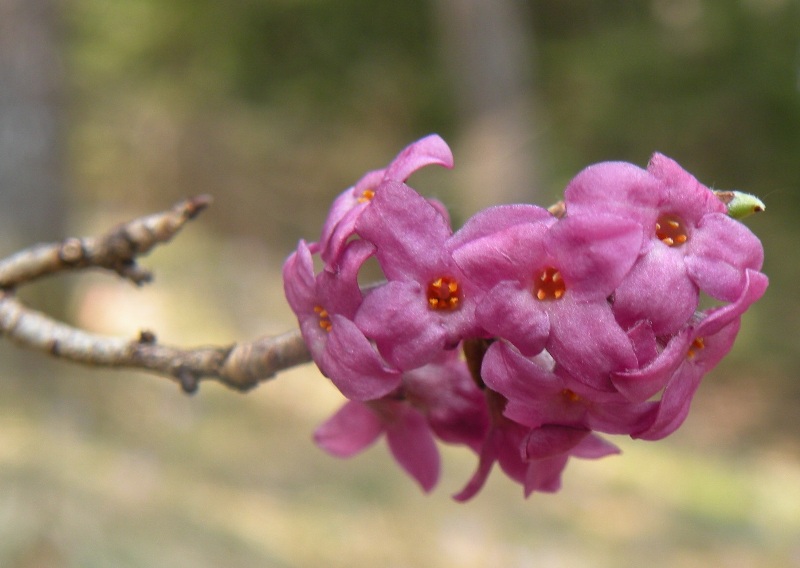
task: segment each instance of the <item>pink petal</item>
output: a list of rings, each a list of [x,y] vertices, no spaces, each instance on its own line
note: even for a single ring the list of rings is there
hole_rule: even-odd
[[[451,234],[451,230],[446,221],[431,204],[411,188],[399,182],[387,181],[382,184],[376,193],[370,206],[363,211],[356,224],[356,231],[362,238],[375,244],[377,248],[376,256],[387,278],[391,280],[401,279],[412,280],[422,274],[426,275],[434,273],[442,267],[444,251],[444,243]]]
[[[591,215],[564,218],[554,225],[547,234],[545,242],[546,249],[555,261],[555,266],[562,274],[568,293],[582,300],[605,298],[613,291],[626,275],[637,258],[642,244],[642,230],[639,224],[619,217],[595,213]]]
[[[437,484],[440,471],[440,457],[431,430],[422,414],[409,406],[404,406],[404,411],[400,420],[387,425],[387,440],[390,450],[397,461],[422,487],[427,493]]]
[[[724,214],[705,215],[687,245],[692,253],[686,257],[686,264],[689,275],[702,290],[715,298],[726,301],[734,301],[740,294],[744,284],[744,269],[760,270],[763,263],[763,248],[760,241],[746,226]]]
[[[568,452],[573,448],[591,432],[587,429],[556,425],[545,425],[530,432],[523,443],[523,459],[527,461],[554,457]]]
[[[439,135],[431,134],[407,146],[392,162],[385,171],[384,178],[404,182],[416,171],[428,165],[439,165],[449,169],[453,167],[454,162],[452,153],[446,142]]]
[[[380,421],[375,413],[362,403],[350,401],[344,405],[329,419],[316,429],[314,436],[314,440],[317,445],[334,456],[345,458],[355,455],[374,443],[383,431]]]
[[[697,307],[699,298],[699,290],[686,275],[683,255],[657,242],[650,253],[640,258],[616,290],[614,296],[613,311],[621,326],[628,327],[642,320],[649,321],[656,336],[661,336],[674,334],[687,324]]]
[[[289,256],[283,266],[283,274],[284,290],[288,303],[296,314],[307,313],[312,310],[317,301],[316,294],[316,283],[313,264],[312,254],[305,241],[301,240],[296,251]]]
[[[321,370],[326,374],[346,398],[353,400],[373,400],[388,394],[397,388],[402,380],[400,372],[388,366],[377,353],[374,348],[353,322],[341,316],[331,315],[332,328],[329,333],[326,351],[319,362]]]
[[[544,350],[550,331],[550,321],[546,312],[540,307],[529,290],[520,290],[518,284],[511,282],[503,282],[494,287],[483,299],[476,309],[476,316],[480,325],[490,334],[507,340],[517,348],[523,355],[533,356]]]
[[[547,210],[534,205],[523,204],[492,206],[481,211],[466,221],[462,227],[454,234],[449,244],[453,250],[471,241],[490,236],[519,224],[537,224],[544,221],[546,227],[557,221]]]
[[[627,335],[616,322],[610,308],[604,300],[600,303],[585,303],[571,302],[566,297],[561,300],[552,301],[548,309],[550,321],[550,338],[547,349],[559,365],[578,381],[599,390],[607,390],[611,388],[609,373],[635,367],[638,362],[630,340]]]

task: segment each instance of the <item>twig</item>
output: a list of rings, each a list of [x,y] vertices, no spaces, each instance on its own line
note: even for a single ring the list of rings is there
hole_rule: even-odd
[[[39,278],[65,271],[96,267],[113,271],[139,286],[151,280],[151,273],[136,264],[136,258],[149,252],[156,245],[166,243],[189,221],[210,204],[211,198],[200,195],[177,204],[170,210],[134,220],[118,227],[102,237],[71,238],[58,243],[39,245],[26,249],[0,261],[0,335],[6,336],[20,346],[37,350],[59,358],[94,367],[133,368],[168,377],[178,382],[187,394],[196,391],[201,380],[213,379],[239,391],[246,391],[281,371],[312,360],[298,330],[274,337],[262,337],[250,342],[221,346],[210,346],[186,349],[159,344],[154,333],[142,330],[136,340],[91,334],[58,321],[27,307],[13,295],[16,288]]]
[[[168,242],[187,222],[195,217],[211,203],[211,197],[203,195],[182,201],[169,210],[137,219],[121,225],[101,237],[69,238],[59,243],[43,244],[26,249],[0,261],[0,289],[10,289],[42,277],[62,271],[97,267],[115,271],[121,276],[139,285],[149,282],[152,278],[152,274],[135,263],[136,256],[145,255],[157,245]]]

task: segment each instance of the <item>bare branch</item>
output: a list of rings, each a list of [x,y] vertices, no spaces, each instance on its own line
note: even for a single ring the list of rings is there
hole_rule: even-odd
[[[57,321],[22,304],[13,294],[15,288],[39,278],[63,271],[98,267],[111,270],[139,285],[150,280],[150,273],[136,264],[136,257],[147,253],[156,245],[168,242],[184,225],[210,203],[210,197],[200,196],[180,202],[170,210],[131,221],[118,227],[102,237],[72,238],[58,243],[39,245],[19,252],[0,262],[0,329],[0,335],[6,336],[20,346],[37,350],[59,358],[94,367],[128,368],[141,370],[168,377],[178,382],[183,390],[190,393],[196,390],[201,380],[213,379],[239,391],[246,391],[280,371],[311,361],[310,354],[298,330],[274,337],[261,337],[251,342],[220,346],[208,346],[186,349],[158,344],[154,333],[143,330],[135,340],[93,334]]]
[[[59,243],[43,244],[26,249],[0,261],[0,289],[9,289],[61,271],[97,267],[111,270],[139,285],[149,282],[152,277],[150,272],[138,266],[135,261],[137,256],[145,255],[157,245],[168,242],[187,222],[195,217],[211,203],[211,196],[198,196],[178,203],[170,210],[137,219],[121,225],[101,237],[69,238]]]

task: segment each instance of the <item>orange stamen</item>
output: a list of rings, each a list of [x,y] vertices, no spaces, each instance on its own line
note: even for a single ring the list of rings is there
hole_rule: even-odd
[[[655,233],[658,239],[668,246],[672,247],[679,246],[687,242],[689,237],[685,225],[679,217],[672,215],[661,215],[658,219],[655,225]]]
[[[548,300],[557,300],[563,297],[566,289],[563,279],[559,271],[555,268],[549,267],[544,270],[534,283],[533,289],[533,293],[536,298],[541,301]]]
[[[357,200],[360,203],[365,203],[371,201],[375,195],[375,191],[372,189],[365,189],[362,193]]]
[[[453,310],[459,307],[462,296],[459,284],[454,278],[443,276],[434,280],[428,285],[427,292],[427,297],[430,308],[436,310]]]
[[[318,314],[319,318],[319,327],[328,332],[330,332],[332,328],[332,323],[328,312],[323,307],[318,305],[314,307],[314,311]]]

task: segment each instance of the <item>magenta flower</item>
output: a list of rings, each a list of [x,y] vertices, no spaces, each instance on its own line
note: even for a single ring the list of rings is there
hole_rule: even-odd
[[[403,370],[414,369],[432,361],[444,350],[455,348],[463,338],[476,332],[472,283],[465,277],[448,252],[447,245],[452,233],[449,223],[437,210],[411,188],[399,182],[387,181],[381,185],[370,206],[361,215],[356,225],[358,236],[376,246],[375,255],[389,282],[368,292],[354,321],[367,337],[374,340],[381,354],[392,364]]]
[[[588,429],[611,434],[627,434],[640,430],[651,421],[655,403],[647,402],[633,403],[617,392],[599,391],[571,378],[567,374],[554,372],[552,359],[544,353],[532,359],[525,357],[504,342],[495,342],[488,350],[483,361],[481,375],[488,387],[504,396],[508,400],[503,414],[513,421],[531,428],[537,428],[547,425],[557,425],[580,429]]]
[[[531,432],[526,439],[524,448],[524,456],[530,463],[525,482],[526,497],[533,491],[556,492],[561,488],[561,475],[570,457],[586,459],[596,459],[620,453],[617,447],[592,432],[561,426],[544,426]]]
[[[479,453],[488,429],[489,417],[484,394],[474,381],[457,350],[446,351],[436,362],[403,374],[403,394],[408,402],[423,411],[436,437],[446,443],[464,445]]]
[[[519,218],[516,223],[493,232],[472,231],[470,224],[488,225],[483,216],[498,217],[504,212],[501,207],[477,214],[463,229],[475,238],[459,239],[461,245],[452,252],[457,264],[484,293],[476,311],[477,322],[491,335],[507,340],[525,356],[535,356],[545,348],[565,371],[580,381],[600,389],[609,389],[608,372],[635,367],[637,360],[631,341],[617,323],[607,300],[626,275],[637,257],[641,244],[641,232],[637,224],[618,217],[599,213],[556,221],[534,210],[529,211],[529,221]]]
[[[442,138],[434,134],[423,138],[407,146],[385,169],[368,172],[352,187],[347,189],[334,200],[324,225],[320,241],[322,246],[321,257],[326,263],[333,263],[349,237],[353,235],[357,219],[368,206],[382,182],[389,180],[404,182],[416,171],[428,165],[438,165],[448,168],[453,168],[453,158],[451,150]],[[447,214],[446,208],[437,202],[430,200],[443,215]]]
[[[350,457],[365,449],[375,442],[384,433],[390,450],[397,463],[428,492],[437,484],[440,470],[440,459],[431,428],[420,411],[403,401],[386,398],[368,402],[349,401],[331,418],[319,427],[314,435],[315,442],[322,448],[336,457]]]
[[[283,274],[285,294],[288,302],[298,318],[303,337],[315,362],[323,374],[328,377],[347,398],[358,400],[367,400],[381,397],[395,389],[401,383],[400,373],[385,363],[364,335],[352,321],[362,301],[362,295],[357,280],[358,270],[365,260],[373,254],[374,248],[368,243],[361,241],[351,243],[342,251],[341,262],[336,272],[323,271],[318,275],[314,274],[312,254],[316,251],[317,245],[307,246],[305,242],[301,241],[296,252],[289,257],[284,265]]]
[[[405,374],[401,388],[385,398],[367,402],[349,402],[316,431],[315,440],[319,446],[337,457],[349,457],[367,448],[385,433],[390,450],[399,464],[428,492],[435,484],[439,474],[439,455],[434,442],[435,438],[451,444],[463,444],[478,452],[484,441],[488,427],[488,414],[483,394],[473,382],[465,366],[456,353],[445,355],[442,360]]]
[[[599,435],[618,434],[655,441],[674,432],[684,422],[703,376],[731,349],[744,312],[765,292],[769,280],[760,271],[764,252],[758,239],[733,217],[764,208],[759,199],[736,194],[728,205],[668,157],[655,153],[646,169],[622,162],[606,162],[583,169],[568,185],[559,217],[535,205],[504,205],[481,211],[454,234],[448,212],[439,201],[426,199],[404,182],[417,170],[431,164],[452,168],[454,157],[442,139],[433,134],[406,147],[385,169],[370,172],[335,199],[317,244],[300,243],[283,267],[284,289],[315,363],[349,400],[314,432],[317,445],[337,457],[351,457],[384,437],[395,460],[427,493],[441,475],[438,441],[465,446],[478,455],[476,471],[454,498],[465,502],[481,490],[495,464],[528,494],[559,490],[563,471],[571,457],[595,459],[620,451]],[[386,281],[360,287],[364,263],[374,257]],[[698,312],[701,293],[719,301],[719,306]]]
[[[688,326],[680,333],[672,338],[664,350],[653,363],[641,369],[613,375],[611,380],[630,400],[644,400],[650,398],[663,389],[657,409],[650,424],[632,433],[632,437],[652,440],[661,439],[675,431],[683,422],[688,414],[692,398],[705,374],[715,367],[731,348],[739,329],[742,314],[765,292],[768,284],[767,276],[755,271],[746,270],[745,285],[740,297],[734,302],[725,306],[710,309],[700,314],[697,322]]]
[[[486,395],[490,410],[491,425],[479,458],[479,464],[472,477],[461,491],[454,496],[455,500],[463,502],[475,496],[486,482],[493,466],[496,462],[508,477],[523,485],[524,494],[527,498],[533,491],[554,492],[560,488],[561,474],[570,456],[592,459],[619,452],[617,448],[585,429],[556,426],[545,426],[533,429],[510,420],[503,415],[505,399],[495,392],[487,391]]]
[[[746,269],[760,270],[763,260],[763,250],[759,241],[745,226],[728,216],[724,205],[713,193],[672,160],[660,154],[654,154],[646,172],[630,164],[615,162],[600,163],[585,169],[572,180],[565,191],[567,217],[584,216],[593,217],[599,211],[611,211],[636,221],[641,226],[644,238],[641,257],[614,293],[614,313],[623,327],[628,328],[643,319],[650,322],[656,335],[669,335],[678,331],[692,315],[698,304],[699,290],[722,301],[733,301],[741,294]]]
[[[730,342],[715,340],[711,342],[715,349],[702,350],[702,357],[688,357],[689,354],[697,353],[700,344],[706,344],[708,336],[714,336],[723,328],[736,324],[737,328],[740,317],[751,305],[763,295],[768,284],[768,279],[764,274],[748,269],[745,273],[745,284],[740,296],[736,301],[724,306],[713,308],[700,313],[687,324],[681,332],[671,338],[660,354],[648,364],[626,371],[612,373],[611,380],[615,387],[629,400],[638,402],[650,399],[661,391],[679,370],[683,366],[688,364],[695,369],[704,369],[697,380],[710,370],[731,347],[735,333],[730,338]],[[712,360],[714,365],[708,366]],[[693,343],[697,343],[693,349]]]

